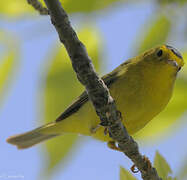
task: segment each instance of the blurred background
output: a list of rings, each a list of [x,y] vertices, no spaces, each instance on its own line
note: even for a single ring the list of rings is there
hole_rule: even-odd
[[[21,151],[6,143],[6,138],[12,135],[30,130],[45,123],[52,121],[84,90],[77,80],[71,66],[70,61],[65,50],[59,42],[57,34],[50,21],[49,16],[41,16],[24,0],[15,1],[7,0],[1,2],[0,9],[0,120],[0,153],[0,179],[14,179],[41,180],[45,179],[54,180],[66,179],[71,180],[100,180],[105,179],[112,180],[116,179],[129,180],[134,178],[126,175],[125,169],[129,170],[132,165],[131,161],[121,153],[113,151],[107,148],[106,144],[88,137],[72,134],[68,134],[26,150]],[[158,44],[167,44],[175,46],[182,54],[185,61],[187,57],[187,0],[101,0],[62,0],[63,6],[68,13],[73,26],[78,33],[80,39],[84,42],[98,72],[101,76],[112,70],[126,60]],[[159,152],[166,159],[160,158],[155,164],[160,164],[161,169],[166,169],[169,174],[167,179],[176,177],[181,180],[187,179],[187,145],[186,141],[187,135],[187,68],[185,65],[179,74],[172,99],[166,109],[153,120],[142,130],[134,136],[140,146],[140,151],[154,161],[155,153]],[[135,174],[136,179],[141,179],[139,174]]]

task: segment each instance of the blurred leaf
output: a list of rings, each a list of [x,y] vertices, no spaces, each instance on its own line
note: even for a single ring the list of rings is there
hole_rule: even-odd
[[[183,4],[187,3],[187,0],[176,0],[176,2],[177,2],[183,5]]]
[[[182,78],[187,79],[187,51],[183,52],[185,53],[182,53],[183,58],[185,63],[183,67],[182,66],[182,71],[180,73],[180,78]]]
[[[169,165],[161,154],[157,151],[155,157],[154,162],[154,166],[157,170],[158,174],[162,179],[163,177],[163,180],[167,180],[167,179],[170,173],[171,175],[172,171]]]
[[[180,5],[184,5],[187,1],[187,0],[155,0],[158,2],[162,5],[171,4],[176,4],[176,3]]]
[[[143,37],[139,47],[138,52],[141,53],[148,49],[149,49],[157,45],[165,43],[165,42],[167,39],[171,29],[171,23],[169,19],[165,16],[163,15],[158,15],[154,21],[154,18],[151,18],[151,21],[149,21],[148,25],[147,25],[145,26],[146,28],[143,29],[143,33],[141,30],[141,34],[140,37]],[[148,28],[147,28],[147,26],[148,26],[150,27]]]
[[[89,12],[95,11],[97,10],[106,8],[112,5],[116,2],[124,2],[125,0],[84,0],[74,1],[76,0],[60,0],[65,10],[69,13],[84,12],[88,13]],[[22,15],[25,13],[35,13],[36,15],[36,11],[27,3],[27,0],[23,0],[15,1],[11,0],[1,1],[0,12],[2,14],[4,14],[13,16],[18,15]],[[44,5],[44,1],[42,0],[39,1],[42,2]]]
[[[170,176],[166,179],[169,180],[177,180],[176,176],[175,178],[174,178]]]
[[[177,178],[178,176],[180,180],[186,180],[187,178],[187,158],[186,156],[183,162],[185,163],[182,164],[181,162],[182,166],[179,168],[179,172],[177,174]]]
[[[8,88],[10,87],[11,81],[15,76],[14,74],[16,69],[18,68],[18,54],[19,50],[18,49],[19,45],[16,39],[17,38],[13,38],[14,36],[8,32],[0,31],[0,45],[2,45],[2,50],[0,58],[0,97],[1,100],[0,103],[1,106],[4,101],[6,96],[9,89]]]
[[[9,85],[9,81],[11,76],[14,69],[15,61],[16,57],[14,53],[12,52],[9,53],[11,54],[5,55],[5,56],[2,61],[2,59],[1,58],[0,67],[0,96],[1,100],[0,103],[1,105],[4,99],[5,95],[5,94],[7,91],[7,86]]]
[[[83,90],[83,86],[79,83],[73,70],[68,56],[64,48],[63,49],[61,45],[60,49],[59,46],[56,51],[55,56],[51,59],[52,63],[49,68],[47,75],[46,79],[45,100],[45,123],[55,120],[67,107]],[[49,163],[47,169],[50,174],[57,165],[66,157],[71,149],[76,150],[76,148],[72,146],[76,143],[78,136],[74,134],[66,134],[62,136],[54,139],[46,143],[46,150],[48,154]],[[79,37],[83,42],[86,46],[89,54],[97,68],[99,66],[98,59],[99,52],[100,48],[98,43],[100,40],[99,35],[93,27],[89,28],[88,27],[80,31]]]
[[[21,14],[30,12],[34,11],[32,7],[29,4],[28,6],[27,0],[21,0],[15,1],[11,0],[7,0],[5,1],[1,1],[0,9],[0,13],[3,14],[9,15],[10,16],[21,15]]]
[[[56,119],[59,114],[66,108],[69,103],[71,103],[72,97],[73,95],[77,95],[80,93],[79,90],[81,88],[79,84],[77,83],[69,63],[68,62],[68,58],[66,53],[64,49],[60,48],[59,49],[56,55],[52,61],[53,61],[46,78],[45,101],[45,119],[46,123],[50,122]],[[75,142],[77,138],[77,135],[71,134],[66,134],[65,136],[61,136],[47,142],[46,145],[47,150],[49,158],[48,170],[49,172],[64,158],[72,147],[72,146]]]
[[[126,0],[81,0],[77,1],[73,0],[60,0],[63,5],[63,6],[67,11],[67,12],[71,13],[78,12],[91,12],[96,10],[103,9],[107,7],[112,5],[115,2],[123,2]]]
[[[124,168],[122,167],[120,167],[120,180],[137,180],[131,173]]]

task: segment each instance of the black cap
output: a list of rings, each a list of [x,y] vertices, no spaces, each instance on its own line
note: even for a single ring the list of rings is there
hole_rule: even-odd
[[[167,45],[165,46],[172,51],[175,55],[181,59],[183,59],[181,53],[175,48],[171,46]]]

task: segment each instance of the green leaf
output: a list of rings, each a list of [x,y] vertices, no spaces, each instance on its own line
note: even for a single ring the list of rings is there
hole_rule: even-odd
[[[154,162],[154,166],[157,170],[158,174],[162,179],[163,177],[163,180],[167,180],[167,179],[170,173],[171,175],[172,171],[169,165],[162,155],[157,151],[155,157]]]
[[[180,5],[184,5],[187,1],[187,0],[156,0],[162,5],[171,4],[175,5],[179,4]]]
[[[186,66],[187,60],[186,62],[187,58],[187,51],[186,51],[182,53],[183,58],[185,63],[183,67],[182,68],[181,72],[180,73],[180,78],[187,79],[187,64]]]
[[[4,94],[6,91],[7,84],[10,76],[11,73],[12,75],[13,66],[14,68],[15,54],[13,52],[9,52],[11,53],[6,55],[5,56],[3,59],[2,61],[1,59],[0,66],[0,95],[1,101],[2,103],[2,99],[4,96]]]
[[[171,29],[171,23],[169,19],[165,16],[163,15],[159,15],[159,16],[151,18],[151,19],[146,26],[145,24],[146,29],[144,28],[142,32],[141,30],[141,34],[140,36],[142,40],[140,40],[140,47],[138,48],[138,52],[141,53],[148,49],[149,49],[157,45],[165,43],[167,39]],[[148,27],[150,28],[147,28]]]
[[[182,166],[180,166],[179,171],[177,174],[177,178],[178,176],[180,180],[186,180],[187,178],[187,157],[185,157],[183,161],[184,162],[180,164],[182,164]]]
[[[57,118],[67,106],[69,104],[70,104],[74,95],[78,95],[80,92],[81,86],[77,83],[76,78],[75,78],[70,65],[68,62],[68,58],[64,49],[60,48],[59,48],[57,53],[53,60],[51,61],[53,61],[46,78],[45,101],[45,123],[51,122]],[[48,164],[48,168],[49,174],[57,164],[65,157],[76,141],[77,139],[77,135],[71,134],[67,134],[64,136],[59,137],[47,142],[46,144],[46,148],[48,155],[49,162]]]
[[[49,69],[44,71],[47,71],[46,80],[46,85],[44,94],[45,106],[45,123],[53,121],[59,116],[76,97],[80,95],[84,88],[78,81],[74,72],[72,68],[71,63],[65,49],[61,44],[61,48],[57,47],[54,53],[54,57],[51,58],[50,61]],[[63,161],[63,165],[66,161],[67,162],[65,158],[68,156],[69,152],[73,150],[75,151],[76,147],[74,146],[78,139],[78,136],[75,134],[64,134],[63,136],[59,137],[47,142],[44,148],[47,153],[47,157],[48,161],[47,166],[48,176],[59,163]],[[98,61],[99,49],[100,51],[99,43],[100,39],[98,34],[96,30],[92,27],[88,28],[88,27],[80,31],[79,36],[80,40],[86,45],[89,55],[92,59],[96,67],[100,66],[99,65]]]
[[[19,51],[18,49],[19,45],[16,39],[17,38],[13,38],[13,35],[9,33],[1,31],[0,32],[0,46],[1,44],[4,48],[4,50],[1,54],[0,59],[0,96],[1,102],[0,100],[0,105],[2,105],[5,99],[9,89],[12,81],[15,76],[15,72],[18,68],[18,63],[19,65],[18,59],[18,55]]]
[[[177,178],[175,176],[174,178],[170,176],[166,179],[169,180],[177,180]]]
[[[124,168],[122,167],[120,167],[120,180],[137,180],[131,173]]]
[[[85,0],[81,0],[77,1],[73,0],[60,0],[64,9],[68,12],[66,13],[73,13],[82,12],[87,13],[102,9],[106,8],[113,5],[116,2],[120,2],[122,3],[126,1],[126,0]],[[37,14],[36,10],[29,5],[26,0],[12,1],[14,0],[7,0],[1,2],[0,11],[1,14],[4,14],[15,17],[15,15],[18,16],[23,15],[26,13],[33,13]],[[44,6],[44,2],[43,0],[38,0],[43,4]]]
[[[7,0],[5,1],[1,1],[0,9],[0,13],[3,14],[14,17],[18,15],[21,15],[25,13],[32,12],[32,11],[34,12],[33,8],[28,4],[26,0],[19,0],[17,1]]]
[[[112,5],[116,2],[124,2],[125,0],[121,1],[123,0],[101,0],[103,1],[99,0],[81,0],[77,1],[73,0],[69,0],[63,1],[65,0],[60,0],[63,6],[67,11],[67,12],[71,13],[78,12],[91,12],[97,10],[103,9],[108,7]]]

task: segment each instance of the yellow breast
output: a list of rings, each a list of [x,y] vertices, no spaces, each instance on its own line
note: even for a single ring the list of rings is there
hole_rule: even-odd
[[[176,78],[176,74],[174,74],[168,69],[155,69],[147,67],[143,67],[139,66],[135,66],[130,70],[126,72],[111,86],[110,91],[112,96],[115,100],[118,108],[122,114],[122,120],[127,130],[131,135],[135,133],[141,129],[151,120],[159,113],[163,110],[168,103],[171,97],[174,83]],[[94,137],[101,138],[103,129],[97,134],[95,134]],[[107,137],[103,137],[104,141]],[[140,70],[143,69],[144,71]],[[141,65],[144,66],[144,64]]]
[[[120,71],[120,75],[116,81],[112,84],[110,88],[110,92],[116,103],[118,109],[122,114],[122,121],[127,129],[127,130],[131,135],[135,133],[142,128],[159,113],[162,111],[169,101],[171,97],[174,83],[176,77],[176,73],[174,74],[164,67],[163,70],[158,67],[152,67],[151,68],[152,64],[148,65],[143,63],[139,63],[138,65],[134,64],[130,67],[124,71]],[[100,127],[94,134],[89,131],[93,128],[95,128],[99,125],[100,121],[91,103],[89,101],[80,108],[78,112],[74,113],[73,115],[62,121],[55,127],[55,132],[69,132],[92,136],[95,138],[105,141],[109,141],[110,139],[109,135],[104,135],[104,128]]]

